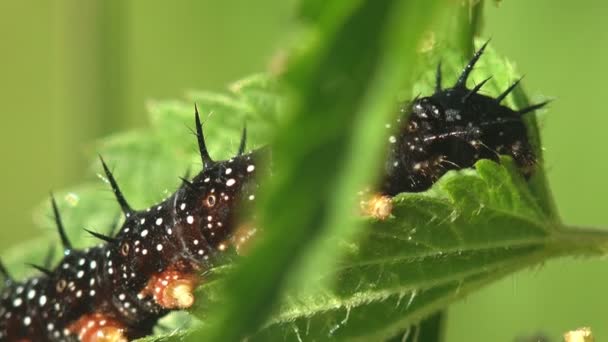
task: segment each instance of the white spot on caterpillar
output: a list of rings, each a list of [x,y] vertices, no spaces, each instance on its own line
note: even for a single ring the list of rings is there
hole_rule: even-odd
[[[186,207],[186,203],[181,203],[180,208],[182,210],[184,210]]]
[[[91,261],[89,266],[90,266],[91,269],[95,269],[97,266],[97,265],[96,261]]]
[[[142,226],[145,222],[145,218],[143,218],[140,220],[140,224],[142,224]]]
[[[23,302],[21,298],[15,298],[17,299],[13,300],[13,306],[15,307],[19,307],[22,303]]]
[[[248,165],[247,170],[246,168],[247,172],[253,172],[255,170],[255,166],[253,165]]]
[[[140,237],[146,237],[148,234],[148,230],[146,229],[142,231],[140,235],[142,236]]]
[[[232,173],[232,169],[231,168],[227,168],[225,172],[226,175],[228,175]]]
[[[187,217],[187,220],[188,224],[192,224],[194,221],[194,219],[192,215],[191,215]]]
[[[155,223],[156,223],[157,226],[160,226],[162,224],[163,220],[162,218],[158,218]]]
[[[255,196],[253,195],[251,195],[247,198],[250,200],[254,200],[255,198]]]
[[[23,321],[23,322],[25,326],[29,326],[31,323],[31,318],[29,316],[25,316],[25,317]]]
[[[35,297],[36,293],[36,291],[32,289],[33,290],[28,291],[27,298],[29,299],[33,299]]]
[[[47,297],[44,295],[42,295],[39,299],[39,304],[40,306],[44,306],[45,305],[47,301]]]
[[[226,182],[226,186],[231,187],[229,186],[233,186],[236,182],[236,180],[232,178],[231,178]]]
[[[79,279],[83,277],[84,275],[84,271],[80,270],[79,272],[78,270],[77,277],[78,279],[79,277]]]
[[[158,244],[156,247],[157,251],[162,251],[163,247],[162,244]]]

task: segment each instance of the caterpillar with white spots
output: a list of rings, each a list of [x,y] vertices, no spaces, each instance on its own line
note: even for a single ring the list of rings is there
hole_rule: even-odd
[[[102,166],[125,218],[115,237],[88,231],[105,243],[83,250],[74,248],[65,232],[56,203],[52,200],[56,223],[64,251],[64,257],[53,269],[37,266],[40,275],[21,281],[14,279],[0,262],[0,269],[5,285],[0,294],[0,340],[28,342],[41,341],[125,341],[150,334],[159,319],[169,311],[190,308],[195,300],[193,291],[200,279],[200,274],[218,264],[225,250],[240,248],[256,231],[250,228],[244,229],[238,217],[252,204],[260,185],[257,180],[260,172],[271,167],[262,162],[269,154],[265,148],[246,153],[246,133],[245,129],[236,156],[228,160],[214,161],[208,153],[199,114],[195,107],[196,134],[203,170],[192,179],[183,179],[182,185],[164,201],[142,210],[132,208],[121,191],[116,180],[102,159]],[[377,195],[364,202],[364,212],[382,218],[390,214],[390,197],[402,192],[424,191],[449,170],[472,167],[477,160],[484,158],[498,161],[500,153],[511,156],[525,176],[531,175],[537,160],[528,138],[522,115],[542,107],[545,102],[516,111],[499,104],[516,86],[517,81],[495,99],[478,93],[485,81],[469,90],[466,86],[468,77],[485,48],[485,43],[466,66],[454,86],[446,89],[441,87],[441,70],[438,66],[435,92],[432,96],[418,98],[400,109],[409,116],[407,120],[397,119],[399,130],[388,138],[388,153],[382,179],[377,188]]]

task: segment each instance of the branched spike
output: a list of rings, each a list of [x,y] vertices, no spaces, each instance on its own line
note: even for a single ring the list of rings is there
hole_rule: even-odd
[[[6,268],[2,262],[1,260],[0,263],[0,274],[4,279],[6,281],[12,281],[13,279]]]
[[[202,126],[198,109],[195,103],[195,116],[196,132],[199,149],[204,169],[213,164],[213,161],[210,156],[207,149],[204,138],[203,133]]]
[[[441,92],[442,88],[442,73],[441,68],[442,64],[441,61],[440,61],[437,66],[436,73],[436,79],[435,92],[437,93]]]
[[[502,93],[496,98],[496,102],[499,103],[510,93],[512,92],[517,85],[521,82],[524,77],[523,76],[517,80]]]
[[[133,213],[133,209],[129,205],[120,189],[114,177],[101,155],[99,157],[103,167],[106,177],[110,183],[111,187],[120,206],[124,214],[128,217]]]
[[[103,235],[103,234],[92,231],[85,228],[84,230],[91,235],[103,241],[111,243],[116,241],[117,240],[113,238],[108,236]]]
[[[541,108],[548,104],[550,102],[549,100],[533,105],[529,106],[518,111],[519,115],[523,115]]]
[[[480,57],[483,53],[486,47],[490,40],[487,40],[481,47],[473,56],[467,65],[466,65],[453,88],[462,87],[466,87],[466,83],[468,78],[476,63],[479,59]]]
[[[478,92],[484,84],[492,78],[492,76],[489,77],[485,79],[468,92],[462,99],[462,103],[465,103],[470,97]]]
[[[71,250],[72,248],[71,242],[69,240],[65,231],[59,211],[56,201],[52,193],[51,195],[51,202],[53,210],[55,222],[57,227],[58,233],[59,233],[63,248],[66,250]]]
[[[183,177],[179,177],[183,184],[187,187],[191,189],[194,189],[194,186],[192,182],[187,179]]]
[[[243,128],[240,144],[239,147],[237,154],[237,156],[242,156],[245,151],[247,139],[247,127],[245,124]]]
[[[26,264],[33,268],[39,271],[47,276],[51,276],[52,274],[52,272],[44,267],[33,264]]]

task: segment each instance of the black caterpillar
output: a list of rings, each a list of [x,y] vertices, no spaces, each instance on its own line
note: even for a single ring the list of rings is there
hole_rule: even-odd
[[[135,210],[129,204],[102,158],[102,166],[126,219],[115,237],[88,231],[106,243],[84,250],[74,249],[66,235],[55,201],[51,200],[57,226],[64,250],[64,258],[52,269],[36,266],[41,275],[22,281],[14,280],[0,263],[0,273],[6,278],[0,301],[0,341],[124,341],[150,334],[157,321],[170,310],[188,308],[193,304],[194,298],[192,293],[201,273],[217,264],[224,251],[238,247],[254,233],[240,228],[237,214],[254,201],[259,185],[255,178],[262,167],[259,162],[267,152],[263,149],[245,153],[246,135],[244,130],[237,156],[229,160],[215,161],[208,154],[198,111],[195,106],[196,134],[204,170],[190,180],[184,178],[182,186],[166,200],[147,209]],[[415,99],[412,103],[401,108],[402,113],[410,113],[408,120],[400,120],[397,134],[389,137],[389,151],[383,178],[378,188],[379,195],[384,198],[403,192],[421,191],[427,189],[448,170],[472,167],[477,160],[484,158],[498,161],[498,154],[511,155],[526,177],[532,174],[536,160],[533,148],[529,143],[522,115],[542,107],[545,102],[515,112],[499,103],[517,86],[517,81],[495,99],[478,93],[485,81],[471,89],[466,88],[467,78],[484,50],[485,43],[474,55],[452,88],[442,89],[440,66],[437,72],[436,91],[432,96]]]

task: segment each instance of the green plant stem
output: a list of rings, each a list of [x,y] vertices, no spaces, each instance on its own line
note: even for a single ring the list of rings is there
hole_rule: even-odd
[[[595,257],[599,257],[608,255],[608,230],[584,227],[568,226],[555,233],[553,237],[554,241],[550,244],[558,256],[572,256]]]

